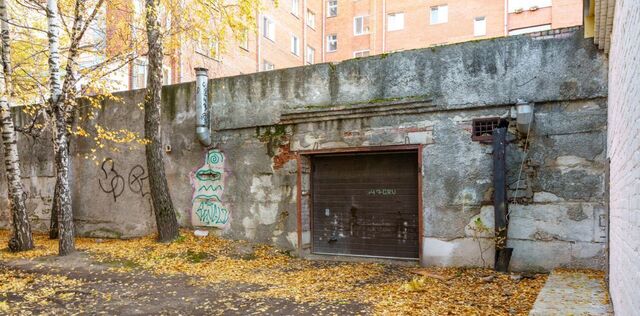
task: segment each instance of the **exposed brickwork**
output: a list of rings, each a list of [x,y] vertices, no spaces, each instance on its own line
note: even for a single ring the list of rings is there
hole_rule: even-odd
[[[290,151],[290,143],[286,143],[288,144],[280,145],[279,147],[276,154],[272,159],[273,163],[273,168],[274,170],[278,170],[282,168],[285,164],[292,160],[296,159],[296,154]]]
[[[609,76],[609,127],[608,140],[609,156],[611,160],[610,173],[610,289],[616,315],[636,315],[640,309],[640,124],[640,59],[638,55],[640,48],[640,2],[633,0],[616,1],[616,11],[610,55]]]

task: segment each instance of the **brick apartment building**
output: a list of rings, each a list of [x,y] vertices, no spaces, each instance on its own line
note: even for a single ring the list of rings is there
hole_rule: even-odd
[[[505,36],[578,25],[582,25],[582,0],[554,0],[552,5],[552,0],[509,0],[505,1],[487,0],[424,0],[396,1],[389,0],[353,1],[342,1],[332,0],[327,2],[325,18],[325,35],[327,39],[325,61],[339,61],[351,58],[417,48],[454,43],[478,39]],[[337,38],[337,48],[331,45]]]
[[[348,59],[430,46],[448,44],[472,40],[521,34],[531,32],[582,25],[583,0],[389,0],[280,0],[276,6],[276,1],[264,0],[263,9],[257,18],[258,25],[245,41],[239,42],[232,39],[224,45],[224,51],[216,53],[218,45],[212,42],[214,49],[203,48],[203,43],[195,40],[184,41],[178,49],[167,54],[165,74],[165,85],[195,80],[194,67],[208,67],[210,77],[220,77],[299,66],[323,62],[337,62]],[[146,63],[142,58],[133,63],[120,77],[122,90],[143,88],[146,83]]]

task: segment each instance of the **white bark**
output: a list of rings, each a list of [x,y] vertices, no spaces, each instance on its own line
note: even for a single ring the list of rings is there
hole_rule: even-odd
[[[66,75],[62,89],[62,100],[53,104],[53,108],[55,132],[55,140],[54,144],[55,154],[56,179],[57,199],[59,215],[59,255],[63,256],[75,252],[74,229],[69,171],[70,171],[69,141],[70,119],[69,119],[76,104],[76,89],[77,77],[76,60],[78,56],[83,22],[83,18],[81,12],[81,8],[84,4],[84,0],[76,0],[74,11],[74,21],[70,36],[71,40],[67,57]]]
[[[47,0],[48,37],[49,43],[49,62],[50,78],[51,96],[52,102],[57,102],[62,93],[60,61],[59,47],[60,37],[60,23],[57,5],[57,0]]]
[[[10,42],[8,16],[7,8],[5,0],[0,0],[0,28],[2,35],[2,64],[0,67],[0,126],[2,129],[2,141],[4,149],[4,159],[9,193],[8,194],[9,198],[13,224],[13,236],[9,242],[9,250],[16,251],[28,250],[33,248],[33,242],[30,224],[26,209],[25,198],[22,186],[20,164],[17,145],[17,137],[13,120],[10,111],[10,99],[12,95],[12,70],[10,56]]]
[[[55,108],[56,104],[61,101],[60,97],[62,93],[60,61],[59,45],[60,41],[60,23],[57,5],[57,0],[47,0],[47,12],[49,52],[50,89],[50,105],[51,109]],[[50,212],[51,216],[49,234],[50,239],[58,239],[60,205],[58,197],[59,196],[60,184],[56,181],[53,204]],[[54,153],[56,150],[56,130],[54,127],[53,134]]]

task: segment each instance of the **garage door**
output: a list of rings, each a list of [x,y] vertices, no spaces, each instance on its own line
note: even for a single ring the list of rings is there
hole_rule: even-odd
[[[313,252],[320,254],[336,254],[404,258],[418,258],[418,179],[417,152],[375,153],[313,156],[313,224]]]

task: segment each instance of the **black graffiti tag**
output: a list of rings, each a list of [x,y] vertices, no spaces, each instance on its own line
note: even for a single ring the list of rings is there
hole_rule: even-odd
[[[115,169],[114,161],[110,158],[106,158],[103,162],[101,166],[102,171],[104,175],[104,179],[98,179],[100,188],[102,189],[102,191],[113,196],[114,202],[116,202],[118,197],[124,192],[125,184],[124,179]]]
[[[128,181],[130,190],[134,193],[139,194],[143,197],[151,193],[149,192],[145,192],[143,187],[144,183],[144,180],[148,179],[148,175],[146,175],[144,168],[140,165],[135,165],[130,171],[128,177]]]

